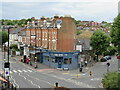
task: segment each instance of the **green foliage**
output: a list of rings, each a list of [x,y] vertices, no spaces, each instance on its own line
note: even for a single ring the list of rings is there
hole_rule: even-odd
[[[83,32],[77,30],[76,33],[78,35],[79,35]]]
[[[101,30],[98,30],[94,31],[94,32],[90,39],[90,44],[94,51],[96,55],[103,55],[104,53],[107,49],[107,48],[109,45],[110,38],[106,35],[105,36],[105,32],[104,34]]]
[[[2,26],[3,25],[10,25],[14,26],[15,25],[22,26],[27,24],[27,21],[31,21],[33,20],[29,18],[27,19],[15,20],[9,20],[5,19],[7,20],[4,19],[0,20]]]
[[[120,85],[119,84],[120,82],[118,76],[119,78],[120,73],[114,72],[109,72],[111,73],[107,73],[102,81],[103,85],[103,87],[108,89],[111,90],[116,89],[120,89]]]
[[[3,44],[4,43],[8,41],[8,33],[4,31],[0,31],[0,37],[2,37],[2,46]]]
[[[11,49],[14,51],[18,51],[18,46],[15,44],[11,44],[10,46],[10,50]]]
[[[108,49],[104,52],[104,56],[109,55],[115,55],[116,51],[116,48],[111,46],[110,46],[106,48]]]
[[[117,49],[119,56],[120,54],[120,13],[114,20],[110,34],[112,40],[111,41]]]

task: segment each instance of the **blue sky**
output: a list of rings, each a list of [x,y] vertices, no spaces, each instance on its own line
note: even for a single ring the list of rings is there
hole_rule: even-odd
[[[2,12],[0,12],[2,16],[3,19],[16,19],[29,18],[34,17],[39,19],[42,16],[48,17],[52,17],[56,14],[61,15],[59,16],[70,15],[77,20],[84,20],[95,21],[99,22],[104,21],[112,22],[115,17],[117,16],[118,12],[118,3],[116,2],[2,2]]]

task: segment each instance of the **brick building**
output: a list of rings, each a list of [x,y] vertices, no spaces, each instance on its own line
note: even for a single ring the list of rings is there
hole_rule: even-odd
[[[72,18],[68,16],[63,17],[55,16],[53,18],[49,18],[41,17],[40,19],[36,19],[32,20],[32,22],[27,21],[27,28],[25,29],[26,31],[26,40],[25,44],[27,45],[39,47],[45,49],[53,50],[54,51],[69,52],[75,50],[75,38],[76,26]]]

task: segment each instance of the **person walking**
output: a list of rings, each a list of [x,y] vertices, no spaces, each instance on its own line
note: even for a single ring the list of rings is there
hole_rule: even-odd
[[[26,62],[28,65],[29,60],[30,59],[26,58]]]
[[[85,60],[85,65],[87,68],[87,60]]]

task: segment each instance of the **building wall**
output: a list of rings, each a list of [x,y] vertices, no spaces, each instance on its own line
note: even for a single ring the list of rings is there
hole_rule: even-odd
[[[31,42],[31,46],[35,46],[35,42],[36,44],[36,46],[39,47],[46,49],[58,51],[65,52],[69,52],[74,50],[75,46],[75,38],[76,26],[72,18],[70,17],[54,17],[52,21],[52,26],[53,26],[52,28],[42,27],[41,28],[37,26],[32,26],[31,30],[30,28],[27,28],[26,31],[26,43],[24,44],[29,45],[30,45]],[[31,41],[30,38],[30,34],[32,35],[36,35],[36,40],[35,38],[31,38]],[[59,20],[58,21],[62,20],[62,23],[60,24],[56,24],[57,22],[55,21]]]
[[[79,52],[44,52],[43,55],[43,64],[44,64],[50,67],[54,68],[58,68],[58,61],[56,61],[56,57],[62,57],[63,58],[61,64],[61,68],[65,68],[74,69],[78,68],[78,58]],[[65,59],[69,59],[67,58],[71,58],[71,63],[65,63]]]
[[[61,26],[60,30],[58,30],[58,36],[57,47],[57,51],[68,52],[75,50],[74,49],[75,42],[75,38],[76,26],[72,18],[70,17],[64,17],[62,20],[62,25],[61,23],[62,28]]]

